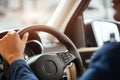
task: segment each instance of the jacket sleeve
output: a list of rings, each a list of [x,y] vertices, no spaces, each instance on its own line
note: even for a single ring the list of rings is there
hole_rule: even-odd
[[[83,74],[79,80],[120,80],[120,43],[115,42],[115,43],[106,44],[100,49],[94,53],[91,59],[91,62],[89,63],[89,67],[87,71]]]
[[[38,80],[36,76],[34,74],[30,68],[24,60],[18,60],[14,62],[10,65],[8,73],[8,79],[11,80]]]

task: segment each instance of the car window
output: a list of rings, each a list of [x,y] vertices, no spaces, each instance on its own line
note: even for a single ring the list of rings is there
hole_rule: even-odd
[[[25,27],[26,26],[38,24],[43,25],[47,25],[52,27],[56,27],[58,29],[63,31],[65,28],[70,19],[77,8],[81,1],[82,0],[0,0],[0,30],[4,30],[8,29]]]
[[[62,0],[0,0],[0,30],[13,29],[27,26],[37,24],[46,24],[48,20],[51,16],[60,2]]]
[[[114,10],[112,6],[112,2],[111,1],[113,0],[91,0],[91,1],[88,7],[83,14],[84,15],[85,27],[85,34],[86,42],[87,46],[92,47],[101,46],[105,44],[105,43],[114,42],[119,42],[120,40],[119,29],[119,25],[118,27],[119,23],[118,22],[114,20],[113,15],[114,17]]]
[[[95,19],[108,20],[115,20],[113,19],[114,9],[113,11],[111,0],[91,0],[91,1],[87,9],[85,10],[84,15],[85,20],[88,19],[86,20],[91,19]]]

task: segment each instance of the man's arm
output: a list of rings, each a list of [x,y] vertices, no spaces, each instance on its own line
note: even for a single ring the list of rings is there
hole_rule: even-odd
[[[17,60],[15,61],[10,65],[8,73],[8,80],[38,80],[38,79],[34,74],[30,68],[24,60]]]

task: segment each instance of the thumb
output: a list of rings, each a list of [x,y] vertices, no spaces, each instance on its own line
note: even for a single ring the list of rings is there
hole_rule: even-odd
[[[23,35],[22,40],[25,45],[28,39],[29,33],[27,32]]]

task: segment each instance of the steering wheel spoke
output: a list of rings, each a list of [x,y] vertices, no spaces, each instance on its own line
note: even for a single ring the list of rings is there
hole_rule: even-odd
[[[70,63],[76,58],[72,53],[68,51],[69,52],[64,52],[56,54],[59,56],[59,59],[60,57],[63,62],[65,67]]]

